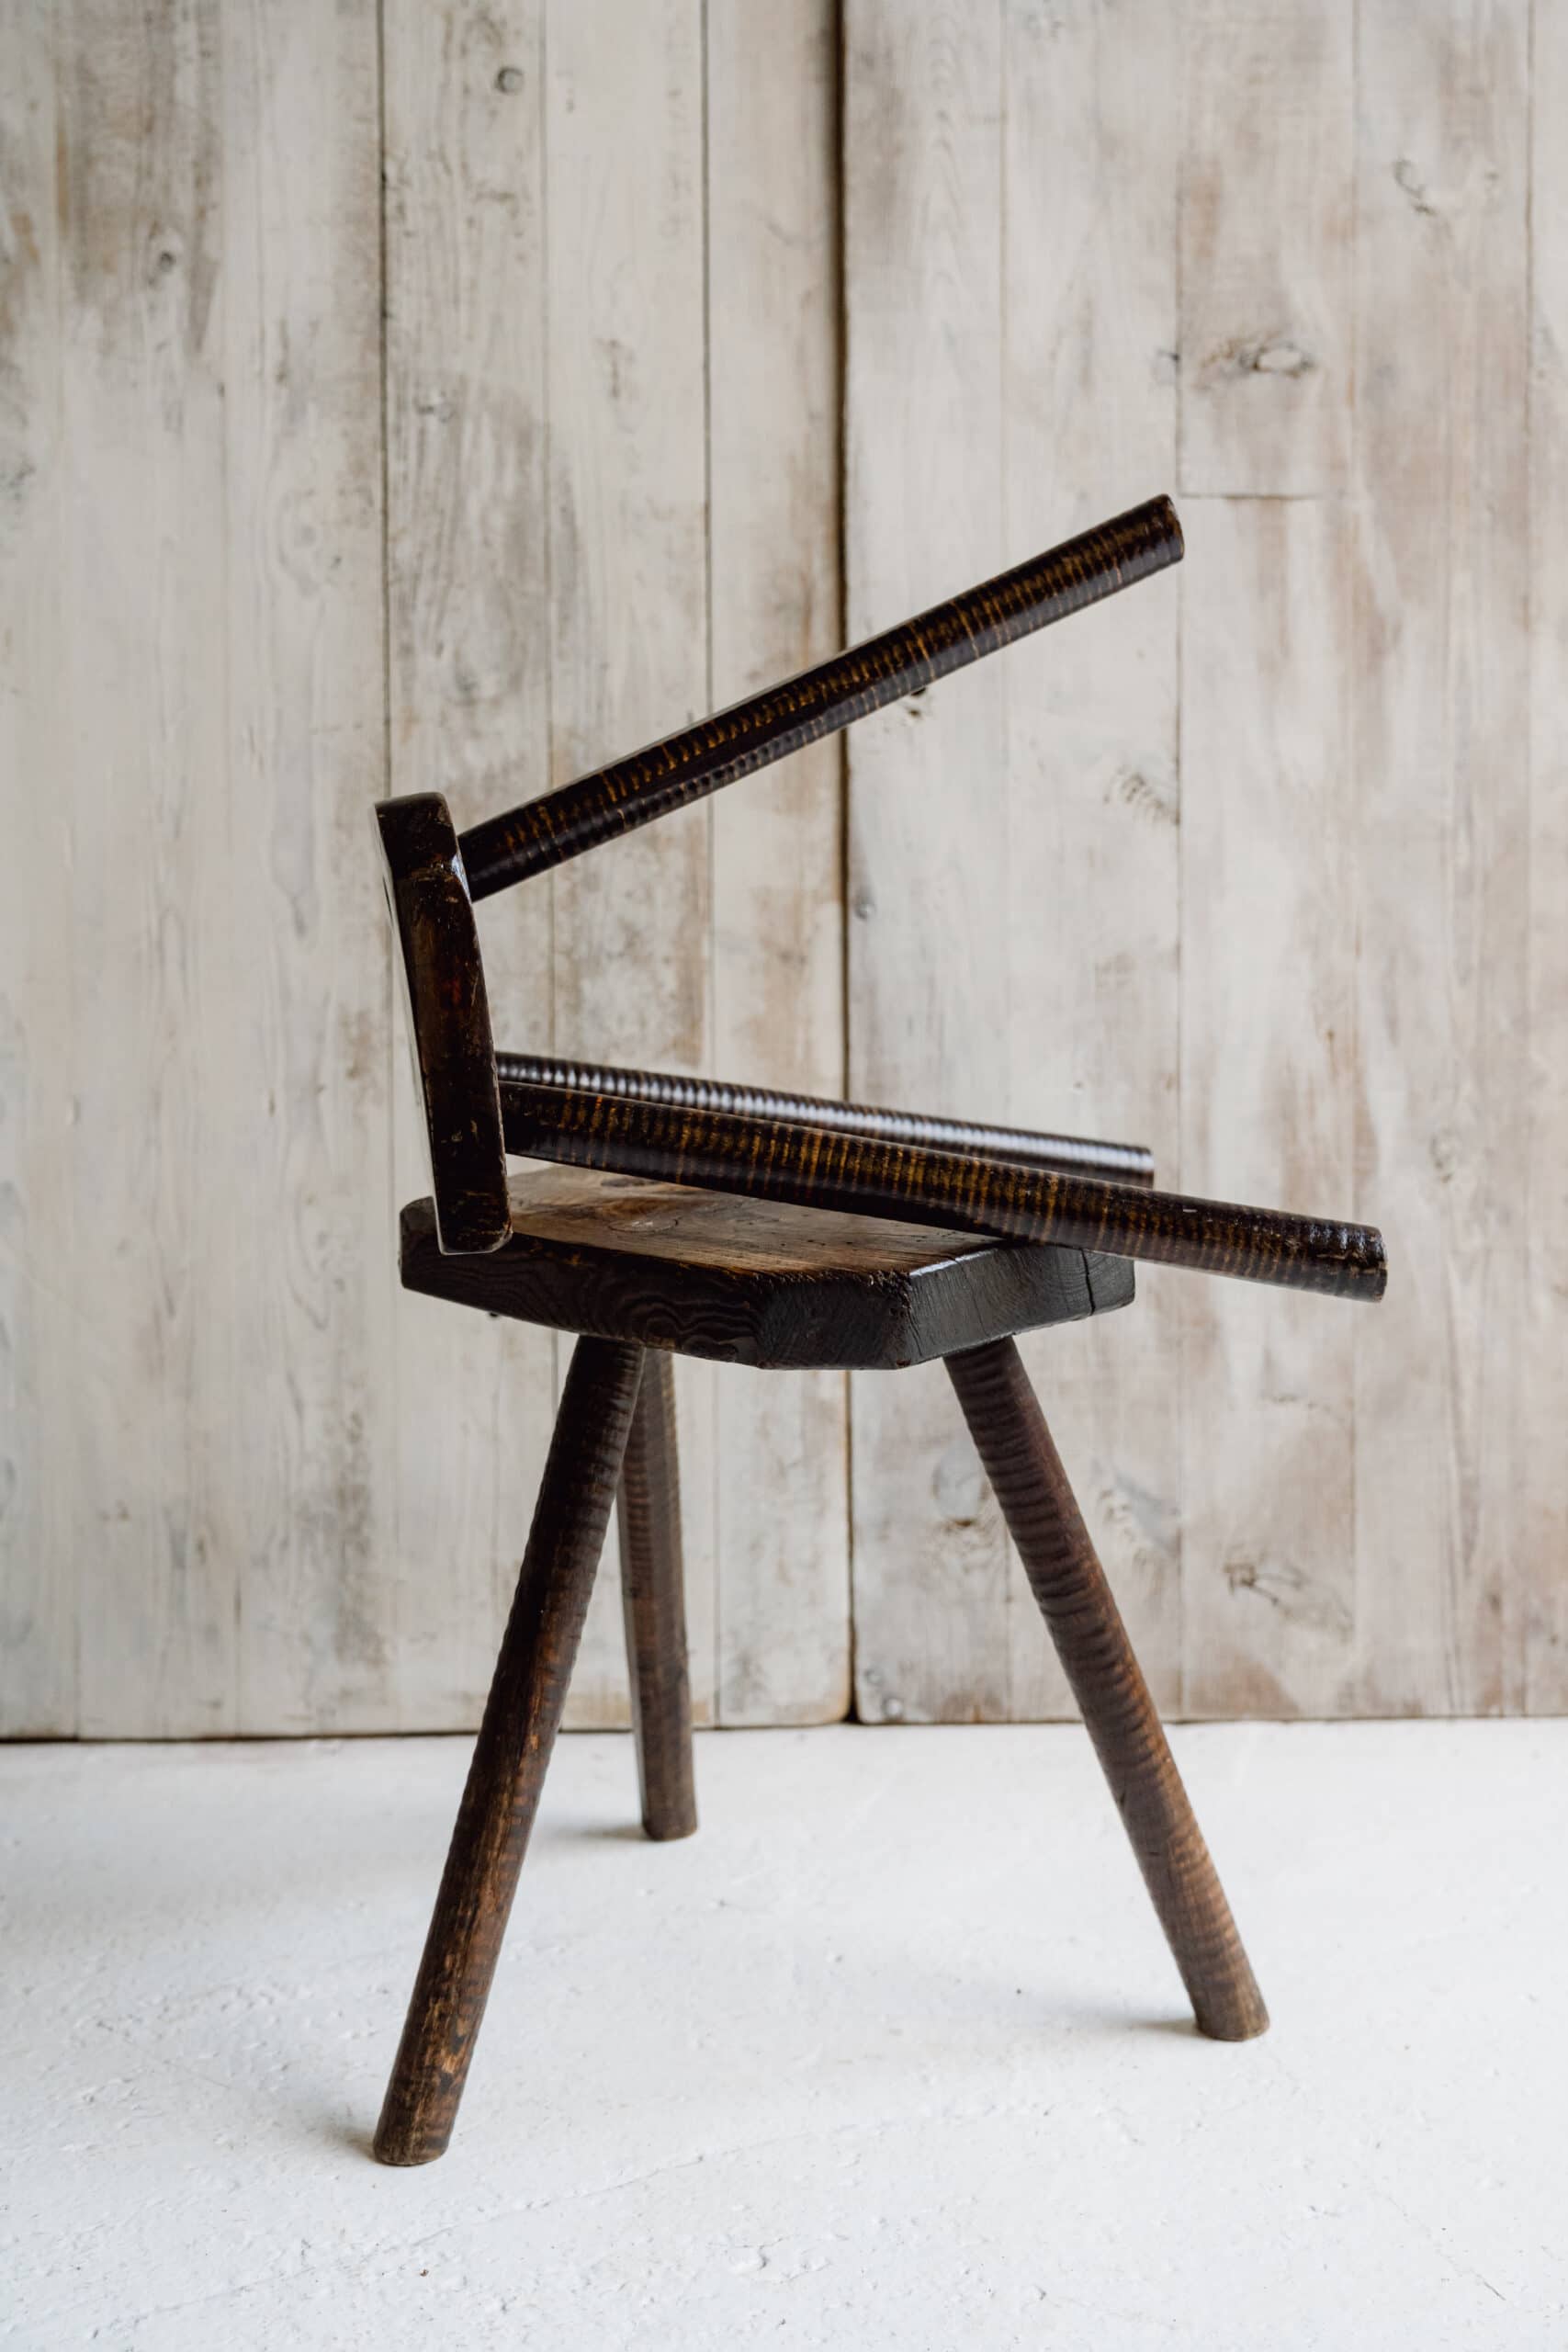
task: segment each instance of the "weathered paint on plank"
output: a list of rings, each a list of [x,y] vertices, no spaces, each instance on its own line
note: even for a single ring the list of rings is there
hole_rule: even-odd
[[[1182,656],[1182,1158],[1184,1180],[1200,1194],[1232,1185],[1278,1203],[1352,1198],[1356,1069],[1352,796],[1349,760],[1348,534],[1341,501],[1189,500]],[[1321,1311],[1320,1304],[1207,1283],[1188,1286],[1179,1382],[1184,1430],[1184,1708],[1190,1715],[1334,1714],[1349,1704],[1356,1658],[1352,1317]]]
[[[1521,1513],[1518,1555],[1521,1588],[1511,1629],[1517,1654],[1513,1678],[1525,1713],[1549,1713],[1568,1711],[1568,1446],[1562,1442],[1568,1414],[1568,148],[1560,133],[1568,117],[1568,11],[1538,6],[1532,19],[1531,97],[1529,500],[1530,519],[1531,797],[1529,822],[1529,1062],[1526,1075],[1530,1128],[1529,1189],[1526,1204],[1528,1327],[1523,1354],[1530,1371],[1522,1399]]]
[[[1178,651],[1186,568],[1071,621],[1056,645],[1009,663],[1008,932],[1011,1043],[1009,1114],[1021,1125],[1137,1138],[1155,1149],[1156,1183],[1179,1185]],[[1181,134],[1179,16],[1159,0],[1055,13],[1012,0],[1005,10],[1004,235],[1007,368],[1003,396],[1007,556],[1169,486],[1175,471],[1178,218]],[[1192,1286],[1159,1269],[1140,1269],[1134,1312],[1020,1342],[1158,1705],[1179,1704],[1181,1544],[1179,1363],[1181,1312]],[[1072,1711],[1072,1702],[1020,1568],[1010,1583],[1010,1714],[1027,1718]]]
[[[656,0],[629,13],[607,0],[548,0],[546,41],[548,472],[553,783],[559,783],[709,708],[702,6],[699,0]],[[554,1045],[562,1054],[696,1071],[707,1067],[711,1032],[710,818],[697,807],[561,871],[555,878]],[[712,1368],[684,1362],[677,1373],[694,1720],[712,1720],[716,1674],[715,1392]],[[567,1721],[581,1724],[629,1721],[617,1562],[610,1547],[591,1609]]]
[[[709,0],[706,13],[708,422],[713,700],[721,707],[836,650],[842,640],[839,572],[840,418],[837,9],[832,0],[786,0],[760,12],[743,0]],[[728,1369],[716,1375],[717,1713],[729,1724],[836,1720],[848,1709],[850,1649],[846,1381],[829,1373],[768,1380]],[[841,743],[829,741],[718,797],[713,805],[713,1067],[773,1087],[836,1096],[843,1091]]]
[[[215,12],[221,42],[221,264],[214,301],[223,437],[223,596],[216,613],[186,615],[204,660],[209,628],[223,633],[227,756],[217,776],[192,768],[188,823],[205,855],[186,872],[182,925],[200,952],[191,972],[190,1084],[198,1129],[177,1139],[196,1196],[187,1238],[198,1327],[190,1407],[209,1500],[202,1535],[220,1606],[225,1560],[237,1577],[233,1716],[242,1732],[376,1729],[396,1710],[398,1611],[391,1343],[388,971],[379,880],[366,853],[368,808],[384,776],[381,470],[377,430],[380,381],[380,132],[373,0],[320,12],[291,0]],[[193,504],[180,527],[198,538],[207,522]]]
[[[846,535],[849,635],[862,637],[994,571],[1005,553],[1002,458],[1001,23],[998,10],[846,0],[843,187],[848,299]],[[863,721],[849,737],[851,1096],[967,1116],[998,1116],[1009,1103],[1007,663],[1050,658],[1045,647],[1020,649]],[[940,1369],[851,1381],[857,1708],[870,1721],[998,1718],[1010,1704],[1010,1553],[1004,1527]]]
[[[1529,11],[1523,0],[1484,7],[1361,0],[1357,65],[1355,759],[1359,898],[1359,1206],[1375,1200],[1399,1273],[1374,1326],[1356,1330],[1359,1712],[1484,1713],[1520,1701],[1504,1635],[1520,1542],[1521,1400],[1531,1366],[1521,1344],[1528,1146],[1529,806],[1527,230]]]
[[[77,854],[66,929],[55,944],[57,985],[73,1010],[67,1050],[79,1118],[63,1207],[65,1248],[52,1264],[80,1336],[62,1453],[51,1475],[70,1483],[62,1577],[78,1578],[81,1731],[147,1735],[233,1732],[239,1722],[237,1623],[245,1529],[235,1507],[233,1394],[221,1304],[239,1303],[227,1278],[213,1294],[214,1250],[252,1204],[233,1194],[232,1108],[204,1068],[205,1004],[236,1002],[228,930],[238,884],[228,836],[227,601],[222,37],[216,8],[77,1],[56,17],[62,153],[62,430],[71,495],[62,505],[63,603],[72,618],[61,664],[64,735],[59,785]],[[231,1037],[230,1068],[268,1096],[265,1069]]]
[[[1351,436],[1352,0],[1184,0],[1185,40],[1188,138],[1181,179],[1180,489],[1187,492],[1314,496],[1344,491],[1349,481]]]
[[[543,789],[549,762],[545,84],[543,0],[513,0],[487,8],[385,0],[388,577],[390,790],[444,792],[460,826],[488,812],[531,771]],[[511,1601],[553,1417],[556,1350],[552,1336],[401,1294],[397,1302],[399,1594],[394,1631],[399,1722],[422,1728],[468,1727],[477,1722]],[[551,1043],[552,880],[547,876],[479,917],[492,1014],[501,1043]],[[394,1040],[398,1201],[428,1193],[430,1182],[407,1051]]]
[[[69,1057],[73,993],[67,948],[70,825],[62,803],[62,711],[59,684],[66,641],[57,517],[63,487],[59,222],[56,192],[58,47],[42,39],[43,11],[12,10],[0,15],[0,774],[6,779],[5,849],[0,868],[0,1728],[12,1736],[71,1735],[77,1728],[76,1589],[68,1566],[73,1540],[72,1439],[50,1401],[69,1394],[81,1330],[62,1270],[69,1260],[73,1077]]]

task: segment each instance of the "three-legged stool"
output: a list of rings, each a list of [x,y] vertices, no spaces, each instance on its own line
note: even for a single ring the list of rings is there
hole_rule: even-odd
[[[511,1238],[493,1255],[442,1255],[429,1201],[403,1212],[401,1269],[408,1288],[578,1334],[516,1590],[375,2144],[381,2162],[413,2165],[442,2154],[450,2139],[559,1721],[618,1484],[625,1613],[644,1827],[653,1838],[682,1838],[695,1828],[682,1575],[672,1352],[771,1368],[894,1369],[942,1357],[1097,1750],[1203,2033],[1231,2041],[1262,2032],[1268,2015],[1121,1618],[1014,1343],[1014,1333],[1120,1308],[1134,1297],[1131,1262],[1073,1249],[1016,1243],[566,1168],[540,1168],[511,1183]]]

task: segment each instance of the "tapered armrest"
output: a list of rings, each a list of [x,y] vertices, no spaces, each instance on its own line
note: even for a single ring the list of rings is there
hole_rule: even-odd
[[[1026,1166],[1058,1169],[1142,1185],[1154,1183],[1154,1157],[1145,1146],[961,1121],[662,1072],[619,1069],[497,1050],[496,1066],[503,1100],[509,1084],[566,1088],[599,1095],[686,1109],[743,1114],[824,1129],[865,1139],[909,1144],[948,1153],[968,1154]]]
[[[878,1140],[795,1123],[514,1082],[502,1090],[503,1133],[508,1152],[750,1195],[1103,1252],[1329,1295],[1375,1302],[1387,1285],[1382,1237],[1371,1227],[1171,1194],[1059,1171]]]

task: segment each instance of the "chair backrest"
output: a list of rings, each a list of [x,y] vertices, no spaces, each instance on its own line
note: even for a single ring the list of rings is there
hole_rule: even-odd
[[[501,1094],[473,901],[520,882],[705,795],[973,661],[1178,561],[1181,529],[1168,499],[1156,498],[724,712],[457,835],[445,799],[433,792],[380,802],[376,816],[426,1129],[437,1238],[443,1254],[484,1253],[501,1247],[510,1233]],[[921,1124],[863,1113],[854,1131],[890,1132]],[[980,1131],[955,1143],[1006,1152],[1008,1137]],[[564,1114],[582,1092],[570,1085],[551,1092]],[[767,1104],[770,1116],[792,1107],[781,1098]],[[657,1100],[666,1082],[652,1079]]]
[[[444,797],[422,793],[381,802],[375,812],[388,898],[405,989],[405,1010],[424,1116],[438,1242],[444,1254],[478,1253],[498,1249],[508,1237],[507,1182],[494,1047],[477,927],[458,838]]]
[[[637,1072],[553,1071],[508,1057],[504,1082],[497,1067],[473,904],[699,798],[921,684],[1180,559],[1180,529],[1168,500],[1155,500],[792,680],[458,835],[440,795],[416,795],[381,803],[376,810],[426,1125],[437,1239],[443,1254],[489,1253],[510,1238],[506,1137],[516,1153],[637,1176],[1172,1264],[1335,1295],[1377,1300],[1387,1283],[1383,1242],[1374,1228],[1146,1191],[1145,1154],[1046,1138],[974,1129],[932,1142],[911,1115],[751,1095],[743,1110],[725,1086]]]

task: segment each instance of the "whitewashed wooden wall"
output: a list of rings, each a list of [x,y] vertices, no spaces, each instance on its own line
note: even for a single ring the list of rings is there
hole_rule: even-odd
[[[1568,574],[1568,13],[1530,0],[21,0],[0,15],[0,1724],[13,1733],[164,1734],[449,1727],[473,1721],[525,1526],[561,1362],[551,1341],[397,1293],[393,1213],[419,1173],[365,812],[379,791],[438,786],[467,822],[1163,487],[1179,493],[1186,568],[889,713],[829,746],[483,910],[502,1041],[1147,1138],[1172,1182],[1383,1222],[1395,1281],[1377,1314],[1149,1272],[1132,1313],[1032,1344],[1029,1357],[1164,1704],[1187,1714],[1548,1711],[1567,1706]],[[832,1718],[855,1695],[872,1721],[1056,1713],[1066,1700],[940,1373],[843,1384],[682,1367],[694,1666],[703,1718],[736,1724]],[[574,1705],[579,1722],[625,1720],[611,1546]]]
[[[419,1179],[367,811],[382,789],[443,788],[463,821],[670,727],[840,642],[837,28],[822,3],[410,0],[65,0],[0,11],[5,240],[0,549],[7,594],[6,943],[0,1014],[0,1482],[4,1722],[11,1731],[155,1734],[465,1724],[475,1718],[525,1530],[560,1365],[549,1340],[398,1295],[393,1211]],[[842,1080],[840,759],[829,748],[749,797],[694,811],[485,912],[502,1041],[835,1091]],[[694,1684],[704,1719],[794,1721],[841,1715],[850,1688],[845,1410],[842,1381],[759,1382],[692,1366],[682,1385]],[[575,1698],[580,1720],[625,1720],[613,1545]]]
[[[859,634],[961,576],[1169,483],[1189,537],[1184,570],[862,729],[851,751],[851,1089],[1149,1138],[1166,1174],[1191,1191],[1354,1213],[1385,1226],[1394,1270],[1387,1305],[1371,1314],[1150,1271],[1134,1315],[1036,1344],[1029,1354],[1163,1702],[1189,1714],[1472,1713],[1567,1706],[1568,1102],[1568,10],[1526,0],[1006,0],[983,7],[845,0],[849,625]],[[935,1376],[921,1375],[916,1406],[859,1383],[853,1421],[857,1684],[865,1713],[921,1718],[1055,1711],[1026,1594]]]

